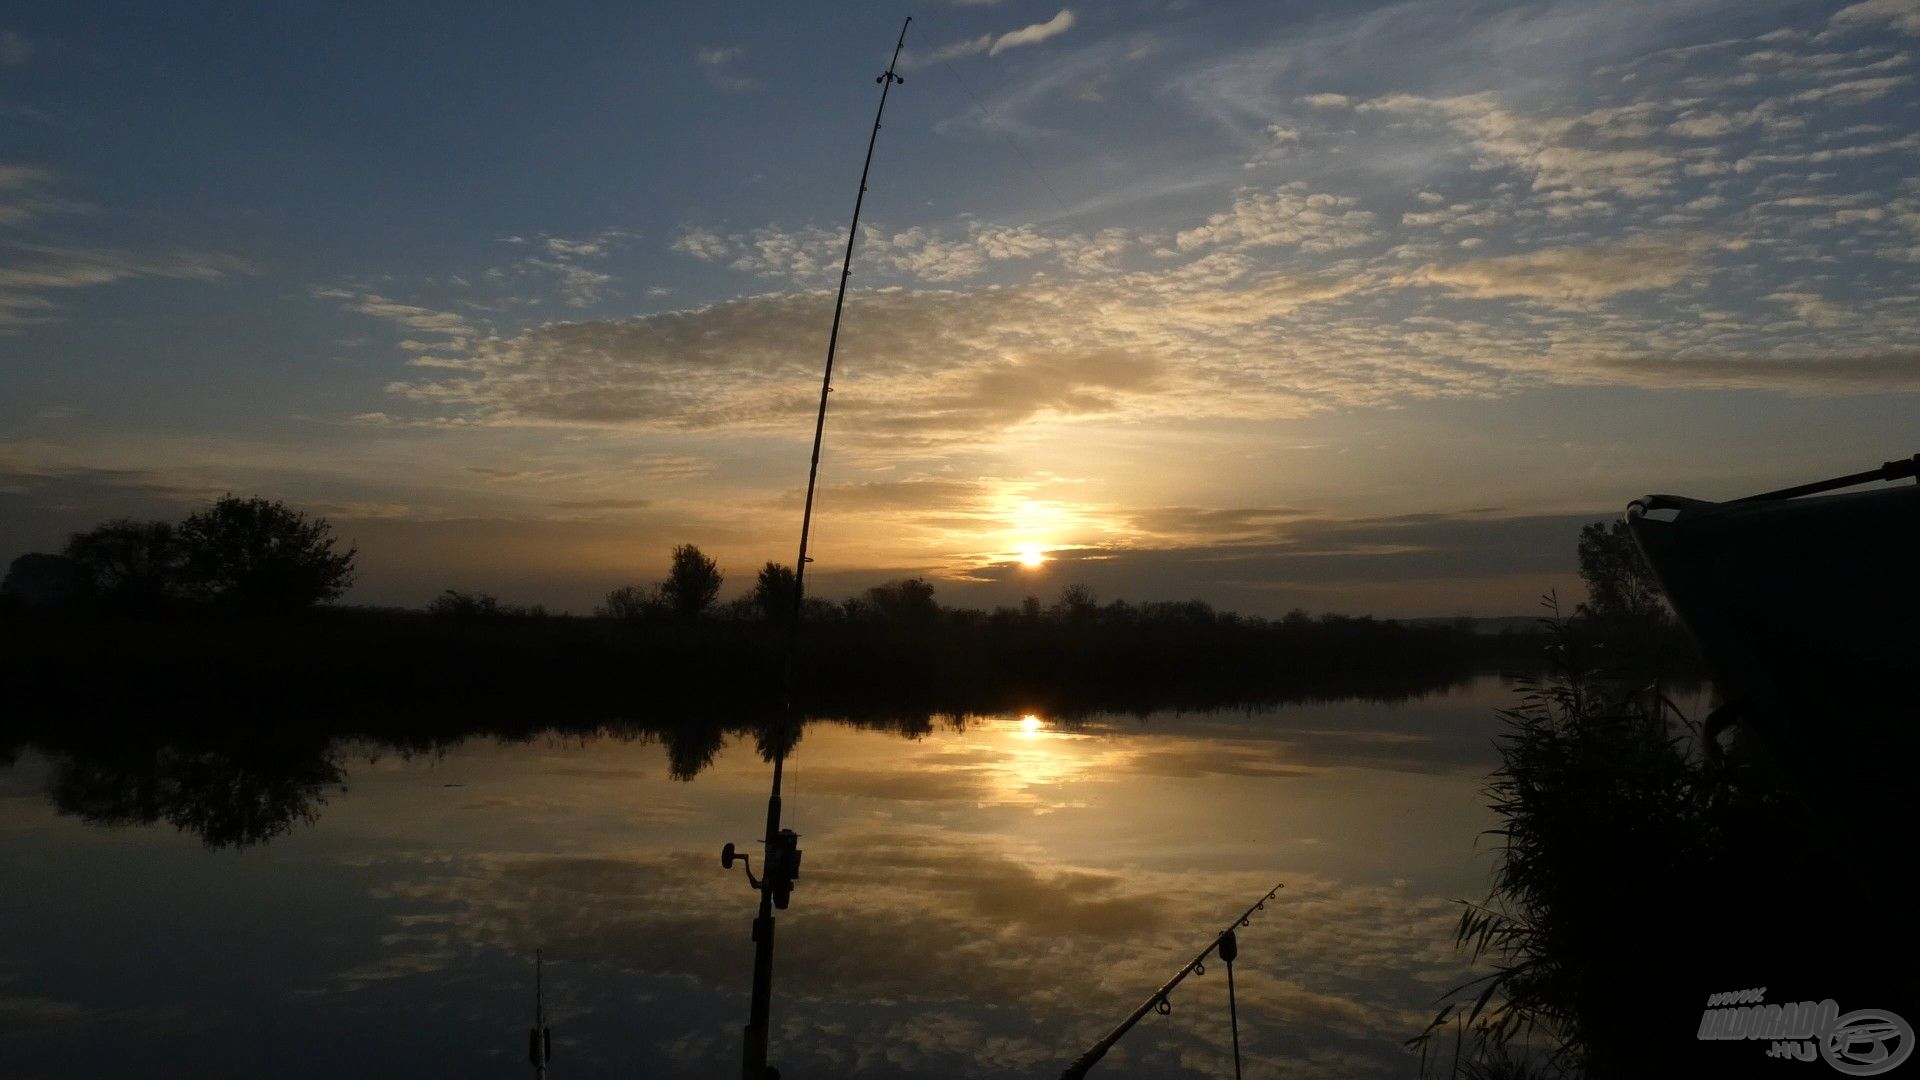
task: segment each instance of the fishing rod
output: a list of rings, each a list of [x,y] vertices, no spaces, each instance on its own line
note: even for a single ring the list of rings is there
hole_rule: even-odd
[[[854,206],[833,315],[818,406],[794,578],[793,597],[783,675],[783,700],[780,714],[767,733],[765,749],[772,758],[773,771],[765,825],[761,877],[755,878],[749,858],[729,843],[722,848],[722,867],[729,870],[736,860],[744,862],[749,885],[761,894],[751,936],[755,951],[749,1019],[743,1033],[742,1080],[777,1080],[778,1071],[767,1066],[775,925],[774,910],[788,909],[793,884],[799,875],[801,859],[797,832],[781,826],[781,792],[785,759],[798,735],[798,719],[794,704],[794,685],[806,567],[813,561],[808,552],[824,430],[842,316],[863,203],[885,107],[892,85],[905,83],[896,70],[911,17],[904,21],[888,69],[875,79],[882,87]]]
[[[1875,481],[1891,481],[1920,476],[1920,453],[1909,459],[1886,462],[1880,468],[1831,479],[1777,490],[1733,500],[1738,503],[1785,500],[1859,485]]]
[[[1151,1010],[1164,1015],[1171,1012],[1170,994],[1190,973],[1204,973],[1204,963],[1207,957],[1217,952],[1227,969],[1236,1079],[1240,1076],[1241,1066],[1237,1024],[1237,1004],[1233,983],[1233,963],[1239,953],[1235,928],[1249,926],[1251,917],[1277,895],[1283,884],[1277,884],[1218,935],[1213,941],[1140,1005],[1121,1023],[1068,1066],[1061,1074],[1062,1080],[1081,1080],[1127,1032]]]
[[[543,960],[541,950],[536,949],[536,1023],[529,1031],[529,1061],[533,1067],[536,1080],[545,1080],[552,1055],[552,1035],[545,1016],[542,976]]]

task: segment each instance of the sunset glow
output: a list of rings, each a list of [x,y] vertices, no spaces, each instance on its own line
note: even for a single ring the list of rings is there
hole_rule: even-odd
[[[1920,0],[1495,0],[526,4],[166,2],[0,7],[0,653],[10,660],[0,737],[0,1029],[11,1076],[296,1072],[363,1076],[610,1076],[994,1080],[1012,1075],[1214,1080],[1226,1075],[1735,1075],[1762,1055],[1886,1072],[1912,1052],[1911,934],[1781,935],[1762,891],[1807,927],[1900,927],[1920,679]],[[1758,1047],[1760,1008],[1805,1020]]]
[[[923,577],[943,602],[987,610],[1080,584],[1102,601],[1197,598],[1249,614],[1337,610],[1389,615],[1525,614],[1543,590],[1577,590],[1568,535],[1651,490],[1727,499],[1908,454],[1920,381],[1915,106],[1915,21],[1901,3],[1512,4],[1480,19],[1442,2],[1408,0],[1385,17],[1369,5],[1081,5],[1044,20],[996,3],[917,10],[857,235],[817,494],[809,593],[837,601],[894,578]],[[614,587],[659,581],[673,546],[694,542],[726,572],[722,603],[744,594],[766,561],[792,561],[823,348],[846,245],[845,211],[875,75],[850,50],[895,32],[865,7],[791,8],[745,23],[695,5],[660,16],[615,4],[446,27],[420,11],[387,28],[335,26],[346,63],[291,71],[326,19],[261,12],[217,44],[160,19],[133,45],[71,5],[41,5],[0,27],[1,230],[12,255],[0,272],[0,559],[59,548],[69,533],[112,518],[175,519],[222,492],[265,494],[325,516],[362,554],[348,602],[418,607],[450,587],[585,615]],[[403,40],[452,32],[447,55],[503,61],[421,83]],[[155,144],[81,134],[153,131],[153,108],[171,118],[161,145],[195,150],[154,169]],[[314,131],[315,117],[377,117],[394,124]],[[228,76],[267,87],[258,98],[215,91]]]

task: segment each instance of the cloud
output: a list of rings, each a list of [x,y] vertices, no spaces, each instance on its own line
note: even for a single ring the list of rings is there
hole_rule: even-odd
[[[873,225],[864,226],[855,255],[863,267],[938,285],[976,277],[997,261],[1043,260],[1068,273],[1083,275],[1108,272],[1137,245],[1133,233],[1121,228],[1105,228],[1094,234],[1045,231],[1031,225],[1012,226],[975,221],[958,234],[941,229],[917,227],[894,233]],[[674,251],[756,276],[785,279],[804,285],[818,285],[834,280],[844,254],[845,232],[815,225],[784,228],[771,226],[725,235],[704,227],[686,227],[669,245]]]
[[[1244,191],[1236,194],[1231,210],[1210,216],[1205,224],[1176,234],[1176,245],[1183,251],[1223,245],[1238,248],[1288,246],[1313,254],[1364,244],[1376,238],[1374,214],[1356,208],[1352,198],[1324,193],[1309,193],[1301,183],[1268,192]]]
[[[1709,389],[1759,389],[1811,395],[1920,392],[1920,350],[1908,349],[1862,354],[1704,354],[1621,356],[1595,358],[1588,362],[1595,371],[1623,381],[1650,387]]]
[[[1819,102],[1826,101],[1841,104],[1860,104],[1875,100],[1911,81],[1912,76],[1889,76],[1845,81],[1794,93],[1792,100],[1798,102]]]
[[[549,260],[530,258],[523,265],[530,269],[548,272],[553,276],[566,304],[571,307],[582,308],[593,306],[605,297],[614,279],[612,275],[565,260]]]
[[[0,289],[54,289],[81,288],[141,277],[211,280],[237,273],[246,275],[256,272],[250,263],[240,257],[221,253],[182,252],[162,257],[148,257],[110,249],[67,248],[13,244],[12,249],[24,253],[24,257],[0,268]]]
[[[1798,318],[1817,326],[1828,326],[1837,325],[1845,319],[1847,311],[1815,292],[1784,290],[1766,295],[1760,299],[1766,302],[1786,305],[1791,308]]]
[[[173,518],[195,503],[209,502],[225,489],[168,471],[137,467],[103,467],[76,461],[74,455],[41,447],[0,442],[0,562],[20,552],[57,550],[67,534],[119,516]]]
[[[109,248],[81,247],[46,241],[11,239],[0,241],[0,334],[57,318],[58,306],[41,293],[48,291],[89,288],[134,279],[173,279],[209,281],[231,276],[258,274],[258,270],[249,260],[231,253],[183,250],[164,255],[150,255]],[[0,227],[29,233],[51,215],[82,212],[92,208],[57,195],[53,189],[56,177],[52,170],[33,165],[0,163]]]
[[[35,461],[16,449],[0,444],[0,491],[12,497],[39,501],[51,505],[110,505],[117,500],[145,505],[172,504],[200,497],[213,489],[147,469],[131,468],[109,468]]]
[[[745,93],[758,87],[757,80],[731,73],[729,66],[742,57],[745,52],[739,47],[705,47],[697,50],[695,57],[709,83],[722,91],[736,94]]]
[[[1075,17],[1071,9],[1062,9],[1051,19],[999,34],[983,34],[978,37],[948,44],[935,49],[927,58],[929,62],[938,62],[976,54],[996,55],[1008,49],[1041,43],[1063,34],[1075,25]]]
[[[488,269],[484,278],[497,285],[514,287],[518,291],[529,285],[554,289],[565,306],[582,309],[594,306],[615,292],[616,276],[591,264],[600,264],[616,250],[634,238],[634,234],[619,228],[605,228],[590,236],[574,238],[543,234],[537,237],[507,236],[500,241],[532,252],[516,262]],[[538,305],[545,297],[517,295],[507,299],[507,305]]]
[[[547,324],[512,338],[478,341],[472,355],[473,375],[396,385],[395,391],[420,403],[473,408],[494,422],[633,424],[688,430],[783,428],[808,409],[829,294],[751,297],[705,308],[613,322]],[[848,377],[860,379],[858,397],[835,402],[840,416],[859,432],[937,439],[1021,422],[1044,412],[1066,415],[1106,412],[1153,387],[1160,366],[1120,350],[1047,351],[1017,348],[1019,328],[991,322],[1020,311],[1025,323],[1044,299],[1013,290],[972,295],[884,290],[851,299],[841,341]]]
[[[75,208],[73,204],[52,195],[50,189],[55,177],[51,170],[36,166],[0,163],[0,226],[17,228],[34,222],[50,213]]]
[[[1513,169],[1528,176],[1535,191],[1564,191],[1574,195],[1615,195],[1638,198],[1652,197],[1668,190],[1677,175],[1680,159],[1672,153],[1650,146],[1626,147],[1606,145],[1602,130],[1618,117],[1606,114],[1548,115],[1517,113],[1501,106],[1496,94],[1479,93],[1442,98],[1395,94],[1370,99],[1356,107],[1363,112],[1403,113],[1438,116],[1469,139],[1469,144],[1480,156],[1480,167]]]
[[[1286,507],[1208,507],[1174,506],[1134,508],[1128,511],[1129,524],[1137,532],[1159,542],[1210,544],[1268,541],[1285,536],[1289,527],[1313,516],[1310,510]]]
[[[722,261],[729,256],[734,247],[728,240],[711,230],[698,227],[690,227],[683,230],[670,245],[671,249],[710,262]]]
[[[1920,140],[1870,113],[1846,125],[1820,122],[1831,102],[1878,93],[1882,106],[1909,86],[1886,45],[1823,52],[1805,36],[1771,35],[1632,52],[1620,41],[1590,84],[1436,81],[1411,68],[1383,87],[1338,80],[1288,45],[1286,64],[1251,51],[1207,80],[1176,79],[1177,103],[1209,110],[1202,87],[1240,89],[1229,110],[1260,148],[1312,147],[1298,165],[1335,172],[1295,183],[1214,188],[1243,181],[1244,148],[1234,148],[1227,180],[1210,173],[1159,205],[1148,230],[960,217],[864,228],[857,243],[861,286],[850,293],[834,417],[858,451],[918,476],[938,476],[963,444],[999,447],[1061,424],[1096,429],[1232,420],[1270,421],[1439,398],[1497,398],[1544,385],[1707,386],[1837,394],[1902,382],[1897,361],[1920,335],[1903,259],[1920,257],[1899,205],[1901,164]],[[457,366],[411,371],[391,385],[395,425],[608,427],[638,432],[778,439],[805,427],[845,233],[838,227],[777,221],[743,229],[691,223],[669,239],[671,250],[741,274],[748,290],[781,289],[637,318],[482,328],[433,357]],[[1601,15],[1579,5],[1547,5],[1503,21],[1494,55],[1520,56],[1535,31],[1571,47]],[[1112,70],[1133,39],[1110,38],[1061,56],[1036,78],[1056,88]],[[595,268],[587,240],[563,253]],[[561,257],[553,240],[536,257]]]
[[[1414,274],[1416,282],[1441,286],[1457,294],[1476,299],[1516,297],[1563,303],[1587,303],[1625,292],[1663,288],[1673,285],[1694,268],[1704,246],[1697,240],[1639,241],[1586,248],[1559,248],[1443,265],[1427,265]]]
[[[1920,35],[1920,10],[1909,0],[1865,0],[1839,10],[1829,20],[1829,26],[1836,29],[1848,29],[1865,24],[1883,24],[1910,35]]]
[[[1677,305],[1708,279],[1707,253],[1734,250],[1700,234],[1668,233],[1461,260],[1431,260],[1403,270],[1395,252],[1345,261],[1322,273],[1265,270],[1252,253],[1276,246],[1325,257],[1366,245],[1376,222],[1345,199],[1285,188],[1237,195],[1234,207],[1179,235],[1185,261],[1170,267],[956,289],[878,288],[851,292],[842,337],[843,378],[833,405],[850,438],[867,444],[926,445],[997,435],[1034,421],[1272,418],[1428,397],[1496,394],[1536,382],[1640,382],[1646,370],[1617,362],[1635,351],[1756,356],[1766,351],[1735,339],[1761,329],[1692,318],[1658,325],[1615,307],[1634,295]],[[496,425],[598,425],[685,432],[789,432],[809,412],[831,294],[816,291],[753,296],[631,319],[541,325],[508,335],[471,339],[455,375],[395,382],[391,391],[447,421]],[[807,248],[792,230],[733,237],[691,230],[675,245],[708,259],[793,264]],[[982,227],[969,231],[966,248],[982,260],[1058,257],[1068,240],[1024,228]],[[930,233],[877,236],[871,249],[882,264],[961,244]],[[1371,300],[1413,288],[1421,315],[1388,329],[1364,310]],[[1449,304],[1500,299],[1538,302],[1531,321],[1475,318]],[[1791,359],[1727,377],[1730,385],[1774,384],[1798,393],[1808,382],[1785,377]],[[1862,342],[1899,331],[1900,308],[1847,327]],[[1436,226],[1476,221],[1479,210],[1448,207]],[[940,255],[946,268],[974,266],[950,251]]]
[[[908,511],[949,510],[974,503],[993,489],[984,479],[958,479],[935,477],[916,477],[902,480],[875,481],[823,486],[818,494],[822,504],[831,503],[837,512]],[[802,497],[800,492],[787,492],[779,498],[780,506],[798,506]]]
[[[1406,356],[1357,361],[1344,340],[1316,340],[1300,312],[1354,296],[1384,280],[1374,275],[1312,276],[1257,270],[1244,255],[1213,251],[1177,268],[1067,280],[1039,276],[1023,284],[958,290],[880,288],[850,293],[842,334],[843,380],[834,408],[854,437],[945,440],[1050,416],[1265,415],[1305,412],[1312,395],[1343,401],[1377,400],[1413,366],[1430,390],[1476,374]],[[392,390],[413,402],[477,422],[636,425],[664,430],[786,431],[807,410],[832,294],[819,292],[748,296],[704,307],[622,320],[548,324],[471,343],[471,375],[395,383]]]
[[[1007,49],[1041,43],[1066,32],[1075,25],[1075,16],[1070,9],[1062,9],[1052,18],[1043,23],[1037,23],[1000,35],[994,39],[988,51],[990,55],[996,55]]]
[[[463,341],[477,334],[475,327],[464,317],[458,314],[395,301],[374,293],[327,286],[312,286],[308,292],[317,299],[340,300],[344,309],[388,322],[412,332],[440,334],[456,341]]]
[[[216,252],[181,251],[168,256],[148,256],[111,249],[77,248],[16,243],[0,249],[20,253],[0,267],[0,330],[48,321],[54,317],[56,305],[37,294],[44,291],[90,288],[133,279],[174,279],[209,281],[235,275],[252,275],[259,271],[247,260],[236,255]]]
[[[606,498],[598,499],[555,500],[546,504],[554,508],[565,510],[630,510],[647,508],[654,505],[654,501],[646,499]]]
[[[33,54],[33,50],[28,40],[14,30],[0,31],[0,66],[19,66],[27,63]]]
[[[1138,595],[1125,584],[1150,581],[1167,596],[1196,595],[1228,585],[1282,589],[1313,582],[1362,580],[1407,583],[1443,578],[1499,578],[1518,573],[1551,576],[1564,570],[1563,540],[1595,515],[1523,514],[1486,510],[1352,518],[1267,510],[1222,510],[1215,514],[1179,512],[1186,520],[1169,520],[1172,510],[1113,508],[1138,530],[1126,545],[1096,546],[1057,553],[1063,572],[1107,595]],[[1015,566],[997,566],[981,571],[988,575],[1019,573]],[[1241,515],[1264,515],[1251,523],[1240,519]]]

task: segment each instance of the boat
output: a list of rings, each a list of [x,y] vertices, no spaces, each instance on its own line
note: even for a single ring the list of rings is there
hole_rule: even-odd
[[[1892,947],[1910,966],[1920,955],[1920,936],[1910,916],[1908,859],[1919,836],[1911,799],[1920,717],[1920,483],[1844,491],[1864,484],[1920,479],[1920,454],[1875,469],[1723,503],[1659,494],[1633,501],[1626,510],[1626,524],[1678,617],[1700,648],[1719,703],[1703,727],[1708,752],[1718,749],[1717,733],[1731,728],[1744,761],[1763,769],[1804,809],[1829,851],[1796,850],[1784,842],[1779,852],[1781,873],[1828,873],[1853,878],[1877,912],[1862,912],[1861,947]]]

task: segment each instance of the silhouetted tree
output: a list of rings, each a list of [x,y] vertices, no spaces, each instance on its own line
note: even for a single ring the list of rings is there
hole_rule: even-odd
[[[658,586],[625,585],[609,591],[602,604],[597,607],[595,612],[598,617],[626,620],[644,620],[666,609]]]
[[[189,593],[237,610],[253,613],[273,613],[297,610],[337,598],[352,584],[356,548],[336,552],[330,524],[323,518],[311,519],[277,501],[227,495],[205,511],[187,517],[177,532],[184,555],[183,581]]]
[[[448,588],[427,604],[427,611],[435,616],[465,618],[490,616],[500,614],[500,606],[496,597],[485,593],[464,593]]]
[[[793,612],[796,593],[794,569],[769,560],[759,572],[750,597],[753,607],[768,621],[783,625],[789,621]]]
[[[1624,521],[1616,520],[1611,522],[1595,522],[1582,527],[1578,543],[1579,574],[1588,588],[1588,600],[1578,608],[1580,612],[1602,622],[1635,629],[1664,621],[1666,606],[1658,583],[1635,543]]]
[[[712,604],[722,585],[724,578],[715,561],[708,557],[692,544],[684,544],[674,548],[668,579],[661,587],[661,598],[677,617],[689,620],[696,618]]]
[[[1203,600],[1193,599],[1184,601],[1149,602],[1142,605],[1142,617],[1149,621],[1168,624],[1213,625],[1218,619],[1212,605]]]
[[[515,617],[544,616],[548,613],[542,604],[527,606],[512,604],[504,604],[491,594],[481,592],[467,593],[447,588],[427,605],[427,611],[436,616],[454,618],[475,618],[505,616]]]
[[[866,594],[866,602],[880,618],[888,622],[922,624],[937,620],[941,610],[934,599],[935,587],[921,577],[888,582],[869,589]]]
[[[1070,584],[1063,588],[1059,598],[1048,613],[1059,622],[1075,625],[1082,625],[1093,622],[1098,612],[1098,606],[1094,595],[1090,589],[1080,584]]]
[[[184,552],[174,526],[170,522],[120,519],[103,523],[86,532],[72,534],[65,547],[65,555],[85,567],[96,595],[122,607],[149,609],[180,593]]]
[[[84,565],[66,556],[34,552],[20,555],[13,560],[6,576],[0,583],[0,600],[10,607],[29,608],[60,608],[77,604],[87,599],[91,591],[91,577]]]

